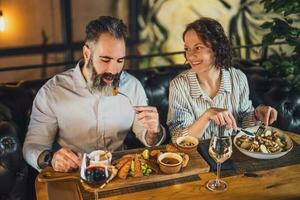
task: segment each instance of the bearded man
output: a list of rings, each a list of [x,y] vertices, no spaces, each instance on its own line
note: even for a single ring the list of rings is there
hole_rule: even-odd
[[[23,152],[25,159],[30,165],[39,170],[49,165],[53,167],[55,171],[68,172],[80,167],[82,153],[87,153],[100,149],[111,151],[121,150],[126,136],[131,129],[139,140],[146,146],[160,145],[165,137],[165,130],[159,123],[158,111],[155,107],[147,106],[147,98],[141,83],[134,77],[123,70],[126,48],[125,43],[127,32],[126,25],[119,19],[108,16],[102,16],[97,19],[90,21],[86,27],[86,37],[83,49],[83,59],[74,68],[55,76],[46,83],[38,92],[33,103],[31,118],[23,148]],[[60,148],[52,148],[56,142]]]

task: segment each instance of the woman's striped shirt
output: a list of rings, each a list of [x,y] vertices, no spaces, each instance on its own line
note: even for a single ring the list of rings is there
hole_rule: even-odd
[[[211,107],[225,108],[231,111],[237,122],[238,126],[247,127],[255,125],[254,114],[254,109],[251,101],[249,98],[249,88],[246,76],[242,71],[234,68],[230,68],[227,70],[222,68],[221,73],[221,84],[216,96],[212,100],[204,91],[200,85],[195,72],[191,69],[183,72],[173,79],[170,84],[169,101],[169,107],[167,125],[169,126],[173,142],[178,136],[187,135],[188,133],[188,127],[194,123],[205,111]],[[208,127],[205,131],[201,139],[207,139],[211,138],[212,134],[218,130],[218,126],[215,123],[211,121]]]

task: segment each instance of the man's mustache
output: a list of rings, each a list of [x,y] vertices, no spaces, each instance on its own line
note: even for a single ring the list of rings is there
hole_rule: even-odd
[[[119,85],[119,82],[122,71],[119,73],[114,74],[107,72],[101,74],[97,74],[97,76],[95,73],[94,81],[93,81],[95,86],[99,85],[102,86],[106,85],[106,83],[102,80],[105,79],[111,81],[113,81],[112,85],[116,87],[120,86]]]
[[[108,72],[106,72],[102,74],[101,77],[107,80],[111,81],[112,80],[119,79],[120,75],[120,73],[113,74]]]

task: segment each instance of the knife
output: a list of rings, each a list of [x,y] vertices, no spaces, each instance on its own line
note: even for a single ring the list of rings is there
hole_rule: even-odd
[[[250,136],[254,137],[255,135],[255,133],[251,132],[241,128],[238,128],[237,131],[237,133],[242,132]]]

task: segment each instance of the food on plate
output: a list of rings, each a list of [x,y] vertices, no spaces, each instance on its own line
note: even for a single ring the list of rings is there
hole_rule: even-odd
[[[135,157],[134,162],[133,160],[131,164],[135,165],[131,168],[133,171],[133,176],[136,177],[142,177],[143,175],[141,167],[141,163],[142,164],[139,158],[138,154],[136,154]]]
[[[152,150],[150,151],[146,148],[143,152],[135,154],[127,154],[116,160],[113,163],[117,169],[119,169],[118,173],[118,177],[122,179],[126,179],[128,176],[133,177],[139,177],[148,176],[152,174],[153,173],[159,173],[159,169],[158,158],[164,152],[161,150]],[[188,166],[187,165],[189,161],[189,157],[187,154],[179,152],[179,151],[175,146],[171,145],[167,145],[166,149],[168,153],[169,152],[171,152],[169,150],[175,151],[176,149],[176,155],[180,157],[182,157],[182,167]]]
[[[115,167],[118,169],[120,169],[123,165],[129,161],[130,161],[134,158],[127,157],[123,157],[119,159],[120,160],[115,161]]]
[[[182,136],[177,138],[175,144],[177,148],[180,152],[188,153],[192,153],[196,151],[198,146],[199,142],[198,138],[192,136],[186,135],[187,136]]]
[[[112,91],[112,95],[115,96],[119,93],[118,87],[113,87]]]
[[[129,171],[131,166],[131,161],[133,160],[130,160],[128,161],[119,169],[118,174],[117,174],[119,178],[124,179],[128,178],[127,177],[127,175]]]
[[[145,149],[142,153],[143,158],[147,160],[147,158],[148,160],[150,155],[149,154],[149,150],[147,149]]]
[[[189,155],[184,153],[179,153],[179,156],[180,154],[183,159],[183,163],[182,166],[183,168],[186,167],[189,161]]]
[[[159,150],[153,150],[150,152],[150,156],[156,158],[159,156],[160,153],[161,155],[161,151]]]
[[[157,173],[159,172],[159,168],[156,162],[157,161],[152,159],[150,160],[151,159],[145,160],[146,159],[141,159],[142,167],[143,174],[147,175],[145,176],[150,175],[150,172],[155,171],[153,172]],[[151,171],[149,170],[147,171],[148,168],[146,167],[149,166],[149,167],[151,170]]]
[[[194,146],[195,144],[193,142],[185,140],[184,140],[180,142],[179,145],[184,146]]]
[[[171,144],[167,144],[166,146],[166,150],[169,152],[174,152],[175,153],[179,152],[178,148],[177,148]]]
[[[149,176],[153,171],[157,173],[158,166],[154,166],[156,165],[150,158],[150,154],[148,149],[145,149],[142,153],[138,154],[128,154],[124,155],[119,159],[114,161],[114,165],[119,169],[118,176],[120,178],[125,179],[129,176],[136,177]]]
[[[149,163],[151,163],[150,161],[145,162],[147,161],[140,155],[142,154],[129,154],[125,156],[124,156],[116,161],[114,162],[117,168],[119,167],[118,177],[124,179],[125,179],[129,176],[136,177],[148,176],[152,173],[153,169],[155,172],[157,167],[153,167],[155,164],[152,163],[151,166]]]
[[[237,138],[236,143],[238,146],[248,151],[252,152],[273,153],[281,152],[286,150],[287,146],[287,144],[284,138],[280,137],[280,134],[275,130],[266,129],[261,135],[253,137],[245,135],[241,135],[243,136]]]

